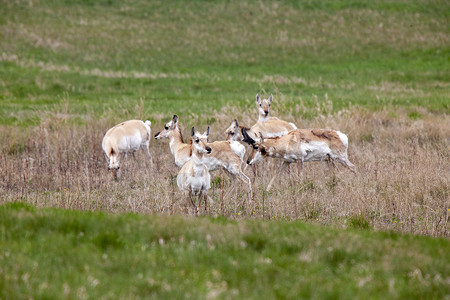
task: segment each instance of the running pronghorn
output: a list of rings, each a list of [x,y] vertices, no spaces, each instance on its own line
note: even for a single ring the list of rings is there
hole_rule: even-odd
[[[292,130],[297,129],[296,125],[293,123],[284,121],[274,117],[269,117],[270,108],[273,98],[272,93],[268,99],[261,99],[258,93],[255,100],[258,108],[258,119],[257,123],[252,126],[247,132],[253,139],[257,138],[259,133],[261,133],[266,137],[277,137],[285,135]]]
[[[121,123],[109,129],[105,135],[102,142],[102,146],[109,164],[109,170],[112,170],[114,178],[117,178],[117,173],[120,168],[120,157],[123,153],[125,155],[129,152],[133,153],[141,148],[146,150],[147,153],[150,158],[150,162],[152,163],[152,158],[149,151],[149,145],[151,130],[151,122],[147,120],[144,122],[140,120],[130,120]]]
[[[210,174],[204,162],[204,153],[211,153],[211,148],[206,145],[206,142],[199,138],[199,134],[195,132],[194,127],[192,127],[191,132],[189,160],[182,167],[177,176],[177,184],[179,189],[184,193],[189,206],[193,205],[196,214],[200,208],[202,198],[204,198],[205,204],[205,212],[207,208],[207,192],[210,187]],[[192,196],[198,196],[198,210],[195,206],[195,204],[192,199]]]
[[[269,191],[274,180],[280,171],[291,163],[300,161],[303,166],[303,162],[314,161],[329,161],[333,163],[336,160],[356,174],[355,167],[348,159],[347,151],[348,147],[348,137],[340,131],[317,129],[296,129],[281,137],[264,139],[262,133],[257,140],[250,137],[244,127],[242,130],[245,142],[252,146],[252,150],[247,160],[247,164],[251,165],[261,160],[266,157],[282,158],[283,162],[273,178],[271,180],[266,190]]]
[[[175,163],[180,169],[190,158],[190,145],[185,143],[182,136],[181,130],[178,125],[178,116],[173,114],[173,119],[169,122],[164,125],[164,129],[155,135],[155,139],[162,139],[169,138],[169,144],[171,152],[174,155]]]
[[[206,144],[212,149],[212,153],[204,155],[204,162],[210,172],[223,169],[229,177],[231,181],[231,188],[226,193],[224,197],[225,199],[234,190],[237,184],[237,178],[248,184],[250,195],[250,199],[252,199],[252,188],[250,178],[242,172],[243,157],[245,153],[245,148],[240,142],[227,140],[228,141],[217,141]],[[198,135],[202,141],[207,142],[210,130],[209,126],[207,130],[203,135]]]

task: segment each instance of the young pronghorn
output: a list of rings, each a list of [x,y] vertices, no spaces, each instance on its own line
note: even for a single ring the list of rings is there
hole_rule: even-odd
[[[273,98],[272,93],[268,99],[261,99],[258,93],[255,100],[258,108],[258,120],[247,132],[253,139],[257,138],[259,133],[261,133],[266,137],[277,137],[285,135],[289,132],[293,130],[298,129],[294,123],[284,121],[274,117],[269,117],[270,108]]]
[[[329,161],[333,163],[336,160],[355,173],[355,167],[348,159],[347,153],[348,145],[348,137],[340,131],[317,129],[300,129],[294,130],[281,137],[264,139],[262,133],[256,141],[250,137],[244,127],[242,130],[245,142],[252,146],[252,151],[248,157],[247,164],[251,165],[261,160],[266,157],[282,158],[283,162],[279,169],[271,180],[266,190],[269,191],[274,180],[280,171],[285,168],[291,163],[300,161],[303,166],[303,162],[314,161]]]
[[[147,120],[144,122],[140,120],[130,120],[121,123],[109,129],[106,133],[103,139],[102,144],[103,152],[104,150],[109,166],[109,170],[112,170],[114,178],[117,178],[117,173],[120,168],[120,157],[123,153],[125,155],[129,152],[133,153],[141,148],[146,150],[147,153],[150,158],[150,162],[152,163],[152,158],[149,149],[149,145],[151,130],[151,122]]]
[[[206,144],[212,149],[212,153],[204,155],[204,162],[210,172],[217,170],[223,169],[230,179],[232,186],[226,193],[224,197],[225,199],[234,190],[237,184],[237,178],[248,184],[250,195],[250,199],[252,199],[252,188],[250,178],[242,172],[243,157],[245,153],[245,149],[243,145],[236,141],[217,141]],[[199,136],[202,141],[207,142],[210,130],[208,126],[207,131],[202,135]]]
[[[175,163],[180,169],[190,158],[190,145],[185,143],[182,136],[181,130],[178,125],[178,116],[173,114],[173,119],[169,122],[164,125],[164,129],[155,135],[155,139],[162,139],[169,138],[169,144],[171,152],[174,155]]]
[[[210,174],[204,162],[204,153],[211,153],[211,148],[206,145],[206,142],[199,138],[199,134],[195,133],[194,126],[191,130],[190,149],[190,158],[182,167],[177,176],[177,184],[179,189],[184,193],[189,206],[193,205],[196,214],[200,208],[202,198],[204,198],[205,204],[205,212],[207,207],[207,192],[210,187]],[[198,209],[196,208],[191,196],[198,196]]]

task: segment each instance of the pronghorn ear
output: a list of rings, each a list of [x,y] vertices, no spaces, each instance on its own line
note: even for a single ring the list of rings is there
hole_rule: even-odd
[[[236,127],[240,127],[239,126],[237,119],[234,120]]]
[[[244,127],[243,129],[242,127],[241,131],[243,135],[244,138],[243,141],[244,142],[251,145],[255,144],[255,141],[250,137]]]
[[[191,133],[192,138],[195,134],[194,126],[193,128],[192,126]]]
[[[256,94],[256,98],[255,99],[256,103],[259,103],[261,100],[259,94]]]
[[[178,119],[178,117],[175,113],[175,115],[173,115],[173,120],[172,120],[174,124],[177,123]]]
[[[269,103],[271,103],[273,99],[273,97],[271,93],[270,96],[268,100],[269,100]]]

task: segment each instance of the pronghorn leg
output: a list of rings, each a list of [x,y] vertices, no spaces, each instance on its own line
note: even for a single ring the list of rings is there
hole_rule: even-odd
[[[198,194],[197,199],[198,197],[198,208],[196,208],[196,214],[200,211],[202,199],[203,198],[203,194],[201,190]]]
[[[336,167],[336,165],[334,159],[329,155],[328,154],[326,161],[327,161],[328,169],[333,171],[329,172],[332,173],[334,175]]]
[[[300,159],[297,165],[298,169],[298,174],[300,181],[303,177],[303,161],[304,160]]]
[[[205,213],[207,213],[207,209],[208,197],[207,192],[203,192],[205,204]]]
[[[348,160],[348,158],[344,159],[338,159],[339,162],[351,171],[356,174],[356,169],[355,165]]]
[[[153,166],[153,159],[151,154],[150,153],[149,148],[149,144],[145,144],[145,150],[147,154],[147,155],[150,159],[150,165],[152,169]]]
[[[269,183],[268,187],[266,188],[266,192],[268,192],[271,188],[272,185],[275,179],[276,177],[277,179],[278,174],[282,171],[288,166],[289,166],[289,163],[285,161],[284,160],[282,164],[276,172],[274,177],[273,177]]]
[[[223,198],[223,199],[228,198],[229,194],[235,189],[236,185],[236,175],[235,175],[227,170],[225,170],[225,172],[229,178],[231,183],[231,185],[229,189],[226,192]]]
[[[196,206],[192,198],[192,193],[193,192],[189,191],[188,196],[189,204],[189,208],[193,207],[194,211],[194,214],[196,214]]]
[[[189,213],[189,210],[191,206],[191,196],[189,191],[187,191],[186,193],[185,191],[186,207],[186,213]]]
[[[254,200],[253,199],[252,185],[251,182],[250,178],[241,171],[240,172],[236,174],[240,177],[237,177],[242,180],[244,182],[248,184],[249,188],[250,197],[250,201]]]

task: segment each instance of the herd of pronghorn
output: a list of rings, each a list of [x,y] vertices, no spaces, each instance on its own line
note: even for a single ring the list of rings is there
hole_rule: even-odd
[[[273,98],[272,94],[268,99],[261,99],[257,93],[256,102],[259,114],[258,122],[250,127],[240,126],[237,120],[232,121],[230,126],[225,131],[227,139],[223,141],[208,142],[209,128],[203,133],[191,129],[189,144],[184,142],[179,124],[178,116],[174,115],[171,121],[165,124],[163,130],[155,134],[155,139],[169,139],[169,147],[180,170],[177,176],[177,184],[179,188],[185,195],[189,207],[193,206],[197,213],[203,198],[205,203],[205,211],[208,202],[207,192],[210,187],[210,172],[217,170],[224,170],[231,180],[232,185],[225,197],[235,188],[237,179],[241,180],[248,184],[249,192],[252,200],[252,186],[250,178],[243,172],[244,157],[247,149],[242,143],[252,146],[246,162],[249,166],[262,160],[266,157],[281,158],[282,164],[266,188],[269,191],[277,175],[291,163],[298,162],[303,166],[303,162],[314,161],[327,161],[333,164],[336,160],[355,173],[355,167],[348,159],[347,151],[348,147],[348,137],[340,131],[324,129],[298,129],[295,124],[268,116]],[[152,158],[149,149],[149,145],[151,133],[151,121],[129,120],[116,125],[107,131],[102,142],[102,147],[106,155],[107,160],[115,178],[120,167],[120,157],[129,152],[133,153],[141,148],[146,150],[151,162]],[[193,200],[193,196],[198,198],[198,209]]]

